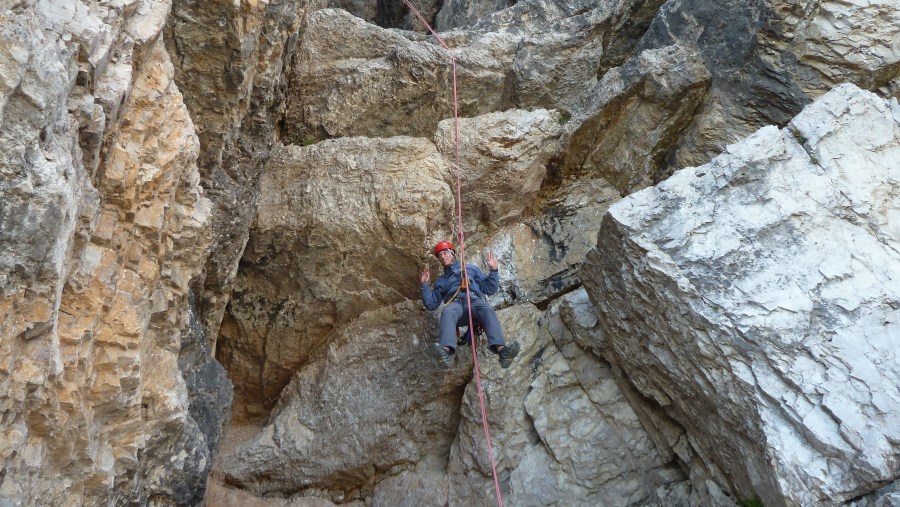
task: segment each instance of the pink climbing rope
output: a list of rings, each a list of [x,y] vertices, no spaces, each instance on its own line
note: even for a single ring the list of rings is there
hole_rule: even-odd
[[[503,507],[503,503],[491,442],[483,392],[481,382],[476,348],[477,348],[473,322],[471,302],[471,293],[468,289],[468,278],[465,259],[465,241],[463,229],[461,189],[459,126],[456,68],[455,58],[452,51],[437,34],[414,6],[407,0],[403,0],[408,7],[448,53],[451,59],[454,109],[455,143],[456,172],[457,180],[458,232],[460,251],[460,261],[462,269],[463,279],[466,283],[467,290],[466,295],[469,319],[469,330],[472,342],[471,346],[474,363],[474,368],[483,424],[491,465],[497,500],[499,507]]]

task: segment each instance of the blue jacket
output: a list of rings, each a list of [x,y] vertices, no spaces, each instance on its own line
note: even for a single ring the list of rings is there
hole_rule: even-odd
[[[435,280],[433,289],[428,283],[421,283],[421,295],[423,303],[428,310],[435,310],[445,301],[456,293],[462,282],[461,267],[459,261],[454,261],[451,265],[444,268],[444,272]],[[485,295],[491,295],[497,292],[499,285],[499,275],[497,270],[491,270],[487,276],[479,268],[472,264],[467,264],[467,273],[473,294],[483,299]],[[465,291],[461,290],[457,297],[465,295]]]

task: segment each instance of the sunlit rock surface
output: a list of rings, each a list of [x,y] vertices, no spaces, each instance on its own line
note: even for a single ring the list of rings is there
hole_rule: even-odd
[[[202,196],[196,164],[199,148],[194,127],[172,78],[173,70],[159,35],[168,11],[167,3],[133,2],[129,9],[69,2],[27,2],[0,16],[5,43],[0,59],[3,78],[2,101],[0,211],[2,238],[0,250],[0,378],[0,402],[3,424],[0,433],[0,503],[12,505],[83,505],[146,503],[151,497],[161,502],[187,504],[200,501],[230,401],[230,386],[220,366],[211,361],[209,348],[184,349],[207,338],[191,330],[190,280],[199,272],[206,256],[211,203]],[[181,373],[187,367],[198,368],[190,376]]]
[[[598,248],[590,254],[581,275],[600,313],[613,358],[636,387],[686,429],[690,445],[738,498],[759,497],[765,505],[806,505],[850,500],[899,478],[898,443],[900,436],[897,341],[900,331],[900,261],[896,218],[900,209],[900,106],[846,84],[813,103],[781,130],[767,126],[704,166],[684,169],[663,183],[622,200],[610,209],[599,235]]]

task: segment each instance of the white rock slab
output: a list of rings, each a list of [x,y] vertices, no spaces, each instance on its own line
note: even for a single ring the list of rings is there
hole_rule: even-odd
[[[611,207],[599,234],[597,249],[591,252],[581,276],[599,312],[613,354],[635,385],[687,429],[691,445],[738,498],[759,497],[765,505],[805,505],[845,501],[871,492],[900,476],[900,362],[896,351],[900,342],[900,253],[897,231],[900,208],[900,106],[850,85],[839,86],[808,107],[783,130],[766,126],[705,166],[684,169],[662,184],[630,196]]]

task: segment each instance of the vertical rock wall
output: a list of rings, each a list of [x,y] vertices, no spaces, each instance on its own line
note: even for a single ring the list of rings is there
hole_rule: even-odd
[[[4,53],[2,227],[0,270],[2,281],[2,416],[0,497],[10,505],[189,503],[200,500],[217,442],[204,436],[222,425],[230,400],[224,397],[201,429],[190,413],[190,394],[177,360],[189,322],[189,282],[201,269],[207,251],[211,205],[202,195],[196,164],[199,148],[192,121],[172,78],[173,70],[159,36],[169,7],[165,2],[134,2],[119,8],[74,2],[26,2],[2,13],[2,28],[9,42]],[[218,390],[229,389],[221,370],[213,369]]]

